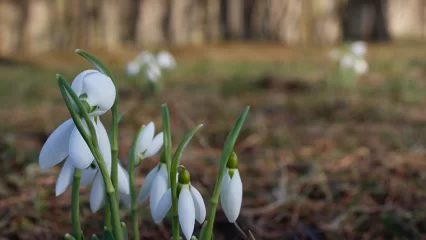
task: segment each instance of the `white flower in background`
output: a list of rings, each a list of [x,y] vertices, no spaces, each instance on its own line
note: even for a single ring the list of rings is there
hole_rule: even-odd
[[[156,59],[154,55],[150,52],[148,51],[143,51],[136,57],[135,61],[142,65],[147,64],[149,64],[156,63]]]
[[[172,54],[166,51],[161,51],[157,54],[156,58],[158,65],[162,68],[168,69],[172,69],[176,68],[176,61]]]
[[[355,41],[357,42],[352,43],[351,47],[351,51],[355,56],[360,57],[364,57],[367,52],[367,46],[365,42],[363,41]]]
[[[354,64],[355,60],[355,57],[351,54],[346,54],[341,58],[340,62],[340,66],[343,68],[352,68]]]
[[[98,116],[103,114],[111,108],[115,100],[116,94],[116,89],[114,84],[110,78],[96,70],[85,70],[78,75],[74,80],[71,86],[74,91],[81,101],[85,101],[90,106],[89,116]]]
[[[195,221],[196,219],[201,225],[204,221],[206,216],[206,208],[202,197],[199,191],[195,187],[190,184],[190,176],[188,170],[183,170],[179,175],[179,181],[180,191],[178,194],[178,213],[180,225],[183,233],[187,240],[191,239],[193,233]],[[171,188],[169,188],[159,201],[156,207],[155,212],[152,213],[155,222],[158,223],[164,218],[169,211],[172,205],[172,195]]]
[[[152,82],[156,82],[161,76],[161,70],[157,63],[149,63],[147,64],[146,64],[144,69],[146,77]]]
[[[236,154],[233,152],[229,160],[228,161],[226,170],[223,179],[221,187],[220,196],[220,201],[224,212],[227,218],[230,223],[234,223],[238,217],[240,212],[242,201],[243,190],[242,183],[238,169],[238,160]]]
[[[127,75],[131,76],[135,76],[135,75],[139,74],[141,67],[141,65],[136,61],[131,61],[127,64],[126,71]]]
[[[364,74],[368,72],[369,67],[367,61],[363,59],[356,59],[354,65],[354,69],[357,74]]]

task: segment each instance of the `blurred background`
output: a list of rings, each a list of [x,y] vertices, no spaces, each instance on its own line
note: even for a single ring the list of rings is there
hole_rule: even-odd
[[[43,144],[54,129],[70,117],[56,83],[55,73],[61,73],[70,83],[78,73],[92,67],[73,51],[77,48],[87,50],[96,55],[111,68],[118,82],[120,102],[119,111],[127,113],[120,123],[120,160],[127,165],[127,152],[138,127],[153,120],[159,132],[161,127],[161,103],[167,103],[170,110],[174,148],[189,129],[200,123],[204,126],[184,154],[183,162],[192,174],[193,183],[208,201],[213,189],[222,145],[233,123],[246,105],[251,105],[251,110],[235,148],[240,160],[240,170],[244,185],[243,207],[238,221],[243,233],[229,223],[219,207],[214,239],[243,239],[250,229],[257,239],[426,239],[426,112],[426,0],[93,0],[0,0],[0,239],[61,239],[64,233],[71,231],[70,212],[70,190],[58,197],[54,193],[54,185],[60,166],[45,170],[38,168],[38,154]],[[170,52],[176,60],[175,68],[161,71],[161,78],[153,81],[145,71],[129,74],[129,63],[136,60],[141,51],[156,53],[164,50]],[[145,203],[140,207],[142,238],[147,239],[167,239],[170,234],[170,220],[155,226]],[[88,206],[89,189],[82,189],[82,203],[83,228],[87,237],[102,226],[102,212],[91,213]],[[137,171],[137,187],[142,183],[146,174],[158,161],[158,157],[143,161]],[[110,116],[105,115],[105,126],[109,126]],[[122,216],[128,221],[128,213],[123,209]]]

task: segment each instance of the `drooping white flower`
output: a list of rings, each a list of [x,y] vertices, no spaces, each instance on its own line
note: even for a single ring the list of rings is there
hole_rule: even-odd
[[[355,56],[360,57],[364,57],[367,52],[367,46],[365,42],[363,41],[355,41],[357,42],[352,43],[351,47],[351,51]]]
[[[98,210],[104,200],[105,190],[103,179],[98,173],[98,168],[96,162],[87,145],[81,136],[77,136],[78,131],[71,119],[65,122],[56,129],[49,137],[42,149],[40,154],[39,161],[41,168],[49,168],[66,159],[56,182],[56,195],[58,196],[62,194],[72,182],[74,172],[77,164],[78,165],[88,166],[83,168],[81,183],[83,184],[87,184],[95,177],[95,181],[92,187],[90,203],[92,211]],[[111,166],[111,154],[110,145],[107,133],[99,118],[97,121],[93,120],[93,122],[97,136],[100,151],[108,171],[110,172]],[[104,191],[103,196],[97,193],[102,190]],[[74,134],[74,139],[70,136]]]
[[[140,63],[136,61],[131,61],[127,64],[126,69],[126,74],[130,76],[134,76],[138,74],[139,74],[141,67]]]
[[[136,148],[137,164],[142,160],[153,156],[158,153],[161,148],[163,144],[163,131],[154,136],[155,132],[155,126],[153,122],[151,122],[146,126],[145,126],[136,141]],[[159,189],[156,189],[155,197],[159,194],[161,195],[158,197],[151,198],[150,203],[153,208],[155,204],[162,195],[167,188],[168,178],[167,165],[160,163],[150,171],[146,177],[144,182],[141,187],[140,191],[137,198],[137,204],[144,202],[151,194],[151,190],[155,179],[158,177],[158,181],[162,183],[155,183],[160,185]],[[120,193],[120,197],[123,203],[130,209],[131,205],[131,200],[129,195],[121,194]],[[162,179],[167,179],[165,188],[163,191],[163,183]]]
[[[230,223],[234,223],[238,217],[240,212],[242,201],[242,196],[243,192],[242,183],[238,169],[238,160],[236,155],[237,154],[233,153],[228,161],[227,166],[222,182],[220,194],[220,199],[221,205],[225,214],[227,218]]]
[[[368,72],[369,67],[367,61],[363,59],[356,59],[354,65],[354,69],[357,74],[364,74]]]
[[[85,70],[78,75],[74,80],[71,86],[74,91],[81,101],[86,101],[91,108],[89,112],[89,116],[98,116],[103,114],[111,108],[115,100],[116,94],[116,89],[114,84],[110,78],[96,70]]]
[[[343,68],[352,68],[354,64],[355,60],[355,57],[351,54],[346,54],[341,58],[340,62],[340,66]]]
[[[161,70],[157,63],[147,63],[144,68],[144,70],[145,74],[149,81],[154,82],[156,82],[161,76]]]
[[[158,152],[161,148],[163,144],[163,132],[161,132],[156,135],[155,134],[155,126],[153,122],[149,122],[144,128],[140,134],[137,140],[136,145],[136,153],[140,160],[151,157],[158,153]]]
[[[43,169],[49,168],[65,160],[66,160],[56,182],[56,196],[62,194],[72,182],[74,172],[76,167],[84,170],[82,171],[94,171],[97,167],[94,157],[85,141],[71,118],[63,123],[51,134],[42,148],[39,157],[39,166]],[[84,104],[89,107],[89,118],[94,127],[99,145],[99,149],[102,156],[108,169],[110,169],[111,163],[110,145],[107,133],[98,116],[104,113],[111,108],[115,99],[115,86],[110,78],[95,70],[86,70],[79,74],[75,79],[71,86],[73,90]],[[91,136],[87,124],[82,118],[81,120],[83,127],[88,135]],[[97,185],[102,185],[98,182]],[[100,188],[104,187],[103,184]]]
[[[206,208],[204,202],[200,193],[195,187],[190,184],[190,178],[189,174],[187,170],[183,170],[179,175],[179,179],[180,191],[178,197],[178,213],[180,225],[183,233],[186,239],[191,239],[193,233],[195,221],[196,219],[200,224],[204,222],[206,215]],[[164,218],[169,211],[172,205],[172,195],[171,188],[169,188],[159,201],[156,207],[155,212],[152,213],[155,222],[158,223]]]
[[[149,64],[156,63],[156,59],[154,55],[150,52],[148,51],[143,51],[136,57],[135,61],[142,65],[147,64]]]
[[[159,67],[167,69],[172,69],[176,68],[176,61],[172,54],[166,51],[161,51],[157,54],[156,59],[159,66]]]

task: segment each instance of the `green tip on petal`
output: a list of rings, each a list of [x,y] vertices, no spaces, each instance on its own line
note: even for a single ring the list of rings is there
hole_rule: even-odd
[[[233,151],[231,154],[231,155],[227,163],[227,168],[232,169],[237,169],[238,167],[238,158],[235,152]]]
[[[180,184],[189,184],[190,180],[190,175],[189,173],[186,169],[181,172],[179,174],[178,180]]]

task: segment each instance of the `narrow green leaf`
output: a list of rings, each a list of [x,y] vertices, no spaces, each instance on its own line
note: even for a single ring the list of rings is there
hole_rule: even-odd
[[[164,150],[167,162],[168,169],[170,172],[171,162],[171,149],[172,147],[170,125],[170,121],[168,108],[166,104],[163,104],[162,107],[162,118],[164,138]]]
[[[75,52],[76,53],[83,57],[87,60],[99,71],[108,76],[113,80],[113,81],[115,85],[115,81],[113,77],[112,73],[109,69],[102,61],[92,54],[83,50],[79,49],[76,49]]]
[[[99,239],[96,234],[93,234],[92,236],[92,240],[99,240]]]
[[[129,239],[128,234],[127,227],[125,223],[123,222],[121,222],[121,225],[123,237],[124,240],[128,240]]]
[[[235,144],[238,136],[242,127],[246,117],[250,108],[248,105],[241,114],[234,125],[225,142],[220,162],[220,171],[225,168],[228,160],[234,149]]]
[[[104,232],[103,237],[104,240],[115,240],[115,239],[112,233],[106,228],[104,228]]]

